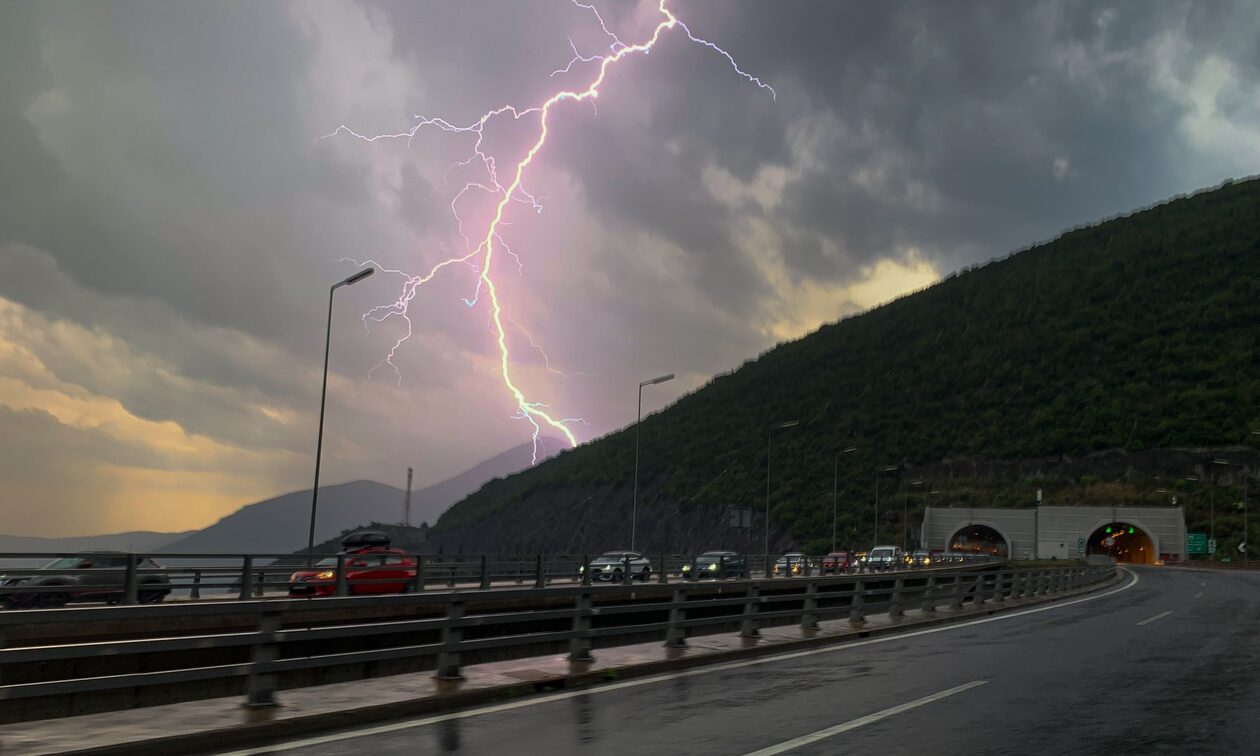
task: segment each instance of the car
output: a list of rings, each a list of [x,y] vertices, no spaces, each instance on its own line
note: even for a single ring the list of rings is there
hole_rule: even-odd
[[[906,564],[912,567],[927,567],[932,565],[934,560],[930,552],[924,549],[918,549],[904,556]]]
[[[0,576],[0,602],[6,609],[60,607],[70,602],[99,601],[119,604],[125,597],[127,568],[130,557],[127,553],[100,551],[59,558],[38,569],[39,574]],[[171,584],[164,567],[146,557],[138,557],[136,561],[137,599],[140,603],[160,603],[171,591]],[[17,586],[25,588],[46,587],[53,589],[46,593],[33,591],[5,592],[5,588]]]
[[[684,565],[681,569],[682,577],[689,579],[710,579],[744,578],[748,576],[746,558],[736,552],[730,551],[707,551],[693,558],[693,563]]]
[[[865,563],[868,571],[886,571],[896,569],[902,565],[902,551],[900,547],[896,546],[880,545],[871,549]]]
[[[778,558],[774,564],[772,570],[772,576],[797,576],[809,574],[814,565],[808,557],[799,552],[789,552]]]
[[[593,582],[601,581],[608,582],[622,582],[624,578],[623,572],[628,572],[632,579],[648,582],[652,573],[650,561],[637,552],[621,550],[606,552],[595,558],[587,565],[578,567],[579,577],[584,573],[589,573],[589,579]]]
[[[856,555],[845,551],[833,551],[822,557],[820,565],[820,574],[842,574],[853,571],[857,566]]]
[[[338,561],[344,564],[347,595],[402,593],[410,590],[416,574],[416,560],[400,549],[391,548],[391,542],[387,535],[378,531],[357,531],[343,539],[341,554],[322,558],[311,567],[293,573],[289,580],[289,596],[310,598],[336,595]]]

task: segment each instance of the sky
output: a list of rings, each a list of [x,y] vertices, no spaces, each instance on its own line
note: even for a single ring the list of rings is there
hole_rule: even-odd
[[[672,0],[669,8],[684,25],[664,30],[648,55],[626,53],[609,65],[596,97],[558,103],[548,112],[548,133],[497,223],[489,272],[501,309],[498,327],[477,255],[409,288],[439,262],[477,252],[517,164],[540,136],[538,113],[491,118],[481,132],[482,161],[471,125],[499,106],[536,107],[557,91],[589,87],[605,57],[625,46],[646,41],[663,18],[653,2],[596,2],[595,11],[564,0],[433,2],[66,2],[0,3],[0,533],[51,536],[203,527],[247,502],[311,485],[329,288],[369,259],[381,272],[334,296],[323,482],[368,478],[401,486],[414,465],[417,487],[444,479],[533,435],[502,377],[500,325],[510,377],[532,409],[559,420],[582,443],[634,422],[638,381],[672,371],[678,379],[644,390],[644,411],[653,411],[780,342],[924,286],[950,272],[1051,238],[1064,230],[1260,170],[1260,16],[1248,2],[847,2]]]

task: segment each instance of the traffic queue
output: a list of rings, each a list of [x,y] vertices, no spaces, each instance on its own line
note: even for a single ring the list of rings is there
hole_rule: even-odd
[[[405,593],[415,588],[417,573],[417,557],[391,546],[389,537],[380,531],[358,531],[343,539],[341,553],[324,557],[295,571],[288,580],[288,594],[298,599],[330,596]],[[573,579],[595,583],[649,582],[662,568],[683,581],[745,579],[764,573],[760,557],[751,557],[732,550],[708,550],[689,557],[653,560],[639,551],[614,549],[579,564]],[[894,545],[878,545],[867,551],[833,551],[821,556],[812,556],[800,551],[790,551],[776,558],[769,566],[769,577],[791,577],[857,574],[930,567],[964,561],[964,555],[957,552],[930,552],[922,549],[906,552]]]

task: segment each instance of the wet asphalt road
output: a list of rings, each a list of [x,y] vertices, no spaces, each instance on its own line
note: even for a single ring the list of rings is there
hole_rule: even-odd
[[[655,682],[543,695],[516,709],[441,720],[384,732],[338,734],[337,740],[271,749],[275,753],[330,756],[334,754],[744,754],[764,749],[795,754],[1061,754],[1260,753],[1260,575],[1137,568],[1138,583],[1096,599],[976,624],[946,625],[942,630],[833,647],[823,652],[732,668],[704,668],[664,677]],[[828,728],[840,730],[803,744],[798,739]]]

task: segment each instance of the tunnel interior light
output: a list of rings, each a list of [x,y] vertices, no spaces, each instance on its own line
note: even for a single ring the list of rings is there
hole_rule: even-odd
[[[1128,532],[1130,534],[1134,534],[1135,532],[1135,528],[1133,527],[1129,527]]]
[[[1111,526],[1107,526],[1105,530],[1106,533],[1110,534],[1112,531],[1112,530]]]

